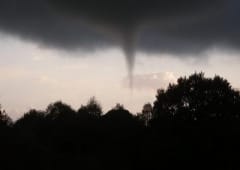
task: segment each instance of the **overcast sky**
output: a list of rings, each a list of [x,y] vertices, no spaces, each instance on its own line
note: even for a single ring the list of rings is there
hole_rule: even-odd
[[[0,0],[0,102],[12,118],[16,118],[32,108],[43,109],[51,102],[59,100],[70,104],[76,109],[87,102],[90,97],[95,96],[102,104],[104,111],[110,109],[117,103],[121,103],[133,113],[141,111],[142,105],[147,102],[153,102],[158,88],[165,88],[169,82],[175,82],[178,77],[202,71],[208,76],[220,75],[229,80],[235,89],[240,87],[239,76],[240,50],[240,4],[238,0],[158,0],[77,0]]]

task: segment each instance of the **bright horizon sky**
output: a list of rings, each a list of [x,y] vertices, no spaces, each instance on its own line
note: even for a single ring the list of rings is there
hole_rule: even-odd
[[[157,88],[165,88],[169,82],[175,82],[179,76],[189,75],[195,72],[203,71],[207,77],[211,77],[216,74],[226,78],[235,89],[240,87],[239,73],[240,55],[236,52],[212,49],[201,56],[192,56],[185,58],[178,56],[172,56],[165,54],[150,54],[137,52],[134,70],[133,89],[129,88],[127,71],[125,58],[121,49],[114,48],[108,49],[101,49],[91,52],[82,51],[81,49],[72,52],[42,47],[35,43],[23,40],[13,36],[8,36],[0,33],[0,102],[3,107],[11,118],[16,119],[32,108],[43,110],[51,103],[60,100],[70,105],[77,110],[82,104],[86,104],[90,97],[95,96],[102,106],[105,113],[118,103],[123,104],[130,112],[135,113],[140,112],[144,104],[148,102],[154,103]]]

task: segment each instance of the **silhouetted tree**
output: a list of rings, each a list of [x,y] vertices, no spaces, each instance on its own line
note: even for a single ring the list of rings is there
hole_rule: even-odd
[[[45,137],[47,130],[44,128],[48,128],[47,127],[45,123],[45,116],[46,116],[45,112],[36,110],[35,109],[31,109],[20,118],[14,123],[14,128],[17,133],[17,135],[18,143],[24,147],[36,147],[36,144],[40,143],[38,142],[43,142],[43,141],[39,139],[43,139]]]
[[[91,97],[88,102],[86,106],[84,106],[82,105],[78,111],[79,114],[86,114],[86,113],[92,116],[99,117],[102,115],[102,108],[98,101],[94,98],[96,97]]]
[[[1,152],[0,157],[0,169],[7,169],[9,168],[9,164],[11,160],[9,159],[12,155],[12,151],[14,150],[13,146],[13,139],[14,141],[12,130],[12,125],[13,123],[10,117],[6,114],[5,110],[2,110],[1,105],[0,106],[0,148]]]
[[[10,126],[12,123],[12,121],[10,117],[6,114],[5,110],[2,110],[1,105],[0,106],[0,126]]]
[[[147,126],[149,122],[152,118],[152,114],[153,110],[151,103],[148,103],[144,104],[142,111],[142,112],[137,114],[137,118],[145,124],[145,126]]]
[[[113,108],[112,110],[125,110],[124,105],[123,105],[119,103],[117,103]]]
[[[65,120],[69,119],[74,119],[74,118],[76,114],[76,112],[71,108],[72,107],[60,101],[54,103],[49,105],[46,110],[47,118],[53,120],[57,120],[59,119],[67,121]]]
[[[103,118],[111,127],[111,128],[115,127],[116,128],[126,128],[126,129],[137,125],[135,124],[139,124],[138,123],[137,119],[127,110],[122,106],[124,105],[117,104],[114,108],[107,112],[103,117]]]
[[[111,166],[109,169],[132,169],[133,163],[138,156],[138,145],[139,141],[141,141],[140,137],[141,131],[141,125],[137,119],[127,110],[121,105],[117,104],[114,108],[109,111],[102,117],[103,125],[105,127],[102,140],[103,140],[104,151],[105,155],[109,161]],[[119,166],[116,168],[116,164]]]
[[[44,111],[40,111],[33,109],[31,109],[20,118],[14,123],[14,127],[19,130],[29,131],[40,130],[40,128],[44,126],[44,124],[46,113]],[[36,133],[35,131],[34,133]]]
[[[204,73],[196,73],[186,78],[187,77],[182,77],[177,80],[177,84],[170,84],[166,90],[160,89],[157,93],[156,100],[154,103],[154,118],[160,118],[186,120],[198,120],[221,119],[234,119],[239,118],[240,112],[240,98],[239,91],[234,90],[231,86],[228,81],[216,75],[214,78],[208,78],[204,77]]]

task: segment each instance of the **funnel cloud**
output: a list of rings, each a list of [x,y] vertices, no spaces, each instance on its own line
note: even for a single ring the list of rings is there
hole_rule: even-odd
[[[0,31],[12,35],[20,37],[25,40],[32,41],[44,46],[68,50],[81,49],[89,51],[101,48],[105,48],[118,47],[122,48],[125,54],[129,73],[131,77],[134,64],[136,50],[149,53],[165,53],[176,54],[181,57],[187,54],[198,54],[212,47],[231,48],[238,50],[240,46],[240,37],[239,32],[240,26],[239,22],[240,12],[240,2],[236,0],[132,0],[41,0],[0,0]]]

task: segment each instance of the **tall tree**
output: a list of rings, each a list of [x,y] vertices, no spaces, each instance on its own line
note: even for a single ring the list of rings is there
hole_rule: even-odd
[[[3,126],[10,126],[12,123],[12,121],[10,117],[6,114],[5,110],[2,110],[1,104],[0,106],[0,125]]]
[[[78,110],[78,114],[79,113],[81,114],[86,113],[92,116],[99,117],[101,116],[103,112],[102,113],[102,108],[98,101],[94,98],[96,97],[91,97],[88,102],[86,106],[80,106],[82,107]]]
[[[154,103],[154,112],[153,116],[156,118],[179,119],[182,120],[197,120],[220,119],[234,119],[240,117],[240,95],[239,91],[233,89],[228,81],[216,75],[214,78],[206,78],[202,72],[200,73],[194,73],[188,77],[181,77],[177,80],[177,84],[170,84],[166,90],[160,88],[157,93],[156,100]]]
[[[46,110],[46,115],[47,113],[46,117],[49,119],[55,120],[60,119],[62,120],[71,119],[71,120],[74,119],[75,115],[75,111],[71,108],[72,107],[60,101],[58,101],[54,103],[49,105]]]

